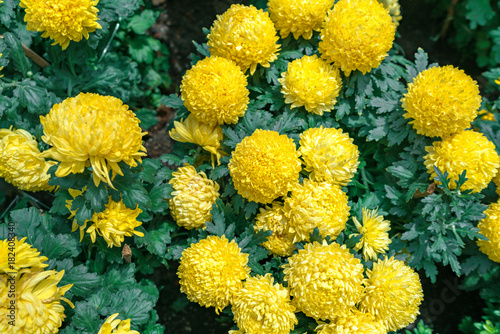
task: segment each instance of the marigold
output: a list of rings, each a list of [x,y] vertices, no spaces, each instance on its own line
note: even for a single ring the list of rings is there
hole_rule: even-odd
[[[322,244],[316,242],[307,244],[295,254],[288,258],[288,263],[284,265],[284,280],[288,282],[290,293],[293,298],[293,303],[297,306],[298,310],[315,319],[328,319],[332,320],[337,317],[347,316],[351,310],[360,299],[363,292],[363,265],[346,249],[345,244],[341,246],[335,243],[328,245],[324,240]]]
[[[422,288],[418,274],[414,270],[407,266],[403,262],[392,258],[380,260],[373,264],[373,268],[367,270],[367,279],[365,285],[365,291],[358,308],[363,312],[369,313],[375,316],[376,320],[381,321],[385,326],[388,331],[395,331],[406,326],[415,321],[416,317],[419,313],[419,306],[423,299],[423,295]]]
[[[90,33],[102,28],[96,21],[98,20],[97,13],[100,11],[95,7],[100,0],[61,0],[56,3],[40,0],[21,0],[19,5],[25,9],[26,13],[24,20],[27,24],[26,30],[43,32],[42,37],[48,37],[54,40],[53,45],[59,44],[64,51],[72,40],[78,42],[84,37],[88,39]]]
[[[341,68],[348,77],[352,71],[359,70],[364,74],[379,66],[391,48],[395,37],[396,26],[388,12],[381,4],[374,0],[339,0],[329,13],[321,31],[321,41],[319,45],[319,51],[326,60]]]
[[[264,67],[269,67],[271,62],[276,60],[280,45],[276,43],[279,38],[273,23],[270,18],[268,13],[258,9],[253,6],[246,6],[238,4],[233,4],[225,13],[217,16],[217,20],[214,22],[208,37],[208,44],[211,55],[224,57],[235,62],[244,72],[250,68],[250,74],[254,73],[258,64]]]
[[[246,280],[242,289],[236,294],[232,303],[232,311],[236,322],[240,330],[235,333],[260,334],[288,334],[298,322],[294,313],[295,309],[291,304],[288,289],[278,283],[274,284],[274,279],[269,273],[264,276],[251,277]]]
[[[477,243],[481,252],[482,252],[488,256],[490,260],[500,263],[500,203],[492,203],[484,213],[487,216],[479,222],[478,227],[481,234],[485,236],[489,240],[477,240]]]
[[[27,238],[25,237],[20,240],[15,237],[11,240],[8,239],[0,240],[0,275],[6,273],[11,273],[19,272],[31,269],[35,271],[47,267],[49,264],[43,263],[49,259],[44,256],[40,256],[40,252],[38,252],[36,248],[32,248],[32,245],[25,242]]]
[[[442,67],[434,67],[421,72],[408,86],[408,91],[401,100],[402,106],[406,111],[403,117],[413,119],[408,123],[412,124],[417,133],[431,137],[445,137],[469,128],[472,121],[476,118],[481,102],[481,98],[477,83],[462,70],[449,65]]]
[[[283,92],[285,99],[285,103],[292,104],[291,108],[304,106],[308,112],[321,115],[325,112],[329,112],[334,108],[342,83],[338,69],[315,56],[305,56],[290,63],[286,72],[281,74],[282,78],[278,79],[282,86],[281,94]]]
[[[484,121],[495,121],[495,115],[491,112],[488,111],[484,109],[480,110],[479,110],[477,114],[478,117],[481,116],[480,119]]]
[[[361,334],[386,334],[387,332],[384,326],[380,321],[376,321],[374,316],[368,313],[363,313],[353,309],[349,316],[336,318],[336,320],[328,324],[324,323],[320,324],[315,330],[319,334],[354,334],[352,333]]]
[[[493,179],[493,181],[496,187],[496,192],[499,197],[500,195],[500,172],[497,172],[497,173]]]
[[[131,319],[122,320],[118,319],[114,320],[120,313],[115,313],[106,319],[104,323],[97,334],[141,334],[137,331],[130,329],[131,325]]]
[[[301,165],[295,143],[285,135],[280,135],[275,131],[271,131],[258,129],[250,136],[245,138],[238,144],[233,152],[228,167],[236,189],[240,195],[249,200],[264,204],[269,203],[280,196],[285,196],[298,181]]]
[[[196,117],[198,121],[205,123],[212,127],[218,124],[229,123],[237,123],[239,117],[244,116],[249,101],[246,77],[241,70],[233,61],[221,57],[213,56],[199,61],[196,65],[186,72],[182,79],[182,83],[180,87],[181,92],[181,96],[187,109]]]
[[[92,166],[93,172],[93,179],[96,186],[102,181],[113,187],[109,175],[110,168],[115,174],[124,175],[118,164],[121,160],[132,167],[137,166],[137,161],[142,162],[141,157],[146,155],[146,150],[142,144],[142,137],[147,133],[141,133],[140,122],[133,112],[117,98],[90,93],[81,93],[74,98],[68,98],[59,104],[55,104],[46,116],[39,116],[44,129],[42,140],[53,147],[42,153],[42,157],[50,157],[61,162],[56,172],[56,176],[63,177],[71,173],[82,173],[86,167]]]
[[[305,179],[303,184],[297,184],[293,190],[291,197],[286,198],[284,207],[285,213],[289,220],[290,231],[294,236],[294,242],[309,240],[309,235],[317,228],[323,237],[329,236],[334,239],[337,237],[344,228],[349,216],[348,197],[339,186],[325,182],[319,183]]]
[[[486,188],[496,174],[500,164],[500,158],[495,149],[495,145],[491,142],[482,134],[471,130],[467,130],[453,135],[442,140],[433,142],[433,146],[428,146],[424,149],[429,153],[424,157],[426,166],[431,180],[434,179],[434,182],[439,183],[436,179],[437,175],[434,170],[433,166],[436,165],[443,173],[447,171],[451,180],[449,184],[450,189],[455,189],[456,185],[455,181],[459,180],[459,176],[465,169],[468,180],[461,186],[460,191],[470,189],[474,192],[480,192]]]
[[[241,253],[241,250],[234,241],[230,241],[224,236],[220,237],[216,236],[209,236],[192,245],[183,251],[178,269],[178,273],[180,288],[181,292],[185,293],[190,301],[196,302],[202,306],[209,307],[215,307],[217,314],[231,302],[233,297],[243,286],[242,280],[249,278],[250,268],[248,265],[248,254]]]
[[[357,147],[347,133],[343,133],[342,129],[324,128],[322,126],[319,128],[311,128],[303,132],[300,136],[300,144],[299,151],[304,161],[306,171],[311,172],[309,179],[316,181],[325,181],[345,186],[348,184],[356,172],[359,164],[358,158],[359,152]]]
[[[398,0],[376,0],[380,3],[383,4],[384,8],[386,8],[389,12],[392,18],[392,20],[396,26],[397,27],[402,18],[400,10],[400,5]]]
[[[40,152],[38,148],[38,143],[30,133],[24,130],[20,129],[13,131],[9,129],[0,129],[0,176],[13,185],[24,191],[50,191],[56,187],[47,184],[51,175],[47,174],[48,169],[56,163],[52,161],[47,161],[40,157]]]
[[[284,40],[291,32],[296,40],[302,37],[306,39],[310,39],[314,31],[320,31],[321,27],[327,16],[327,11],[334,5],[334,0],[268,0],[268,10],[270,14],[270,18],[274,22],[276,29],[280,31],[280,35]]]
[[[193,166],[188,165],[179,168],[176,172],[172,173],[173,177],[169,183],[173,185],[174,190],[172,193],[172,198],[168,200],[172,215],[177,224],[188,229],[198,228],[202,227],[205,228],[205,222],[210,222],[212,219],[211,209],[217,198],[220,196],[218,192],[219,186],[215,181],[209,180],[204,172],[197,173]]]
[[[352,234],[355,236],[361,235],[360,241],[355,245],[355,250],[363,249],[363,256],[366,262],[368,259],[375,260],[377,259],[377,254],[382,253],[389,249],[388,246],[391,242],[388,232],[390,229],[390,221],[385,220],[383,216],[378,214],[376,210],[368,210],[364,208],[362,209],[363,217],[362,225],[360,224],[357,218],[353,216],[353,220],[359,233]]]

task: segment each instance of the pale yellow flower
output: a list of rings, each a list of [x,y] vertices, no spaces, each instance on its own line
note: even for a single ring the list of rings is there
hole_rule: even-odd
[[[487,216],[479,222],[478,227],[481,234],[485,236],[489,240],[477,240],[477,243],[481,252],[482,252],[488,256],[490,260],[500,263],[500,202],[490,204],[490,205],[484,213]]]
[[[115,313],[107,318],[97,334],[141,334],[137,331],[130,329],[131,325],[131,319],[121,320],[116,318],[120,313]]]
[[[320,323],[319,326],[314,330],[319,334],[387,334],[387,331],[382,323],[376,320],[374,316],[368,313],[362,313],[355,309],[353,309],[350,314],[344,317],[339,317],[330,323]]]
[[[378,255],[383,253],[390,248],[388,246],[391,242],[388,232],[390,230],[390,221],[385,220],[383,216],[378,214],[376,210],[369,210],[363,207],[362,211],[363,215],[362,225],[355,216],[352,218],[359,233],[352,234],[355,236],[361,235],[361,240],[355,245],[355,250],[363,249],[363,256],[365,260],[376,260]]]
[[[389,12],[396,27],[399,26],[399,22],[400,22],[402,18],[400,10],[400,5],[398,0],[376,0],[380,3],[383,4],[384,8],[386,8]]]
[[[36,271],[45,268],[49,264],[43,263],[49,259],[44,256],[40,256],[40,252],[39,252],[29,244],[25,242],[27,238],[25,237],[20,240],[15,237],[11,240],[8,239],[0,240],[0,275],[6,273],[12,273],[25,271],[26,269]]]

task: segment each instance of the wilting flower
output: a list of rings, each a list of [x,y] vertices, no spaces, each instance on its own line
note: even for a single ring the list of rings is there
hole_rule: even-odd
[[[357,147],[347,133],[343,133],[342,129],[324,128],[322,126],[319,128],[311,128],[303,132],[300,136],[300,144],[299,151],[304,161],[306,171],[311,172],[309,179],[316,181],[325,181],[345,186],[348,184],[356,172],[359,164],[358,158],[359,152]]]
[[[399,22],[401,21],[402,17],[400,11],[400,5],[398,0],[376,0],[380,3],[383,4],[384,8],[385,8],[390,11],[389,12],[396,27],[399,26]]]
[[[390,221],[385,220],[383,216],[378,214],[376,210],[368,210],[365,208],[362,209],[363,217],[362,225],[355,216],[352,218],[359,233],[352,234],[355,236],[361,235],[361,240],[355,245],[355,250],[363,249],[363,256],[365,260],[376,260],[379,253],[385,253],[391,241],[389,237],[388,231],[390,231]]]
[[[388,331],[394,331],[405,327],[409,324],[414,322],[419,312],[419,306],[423,299],[423,294],[419,276],[414,270],[407,266],[402,262],[391,257],[377,262],[373,264],[373,268],[367,270],[367,280],[365,284],[365,291],[358,308],[363,312],[369,313],[375,316],[376,320],[381,321],[385,326]]]
[[[47,172],[49,168],[56,163],[40,157],[40,152],[38,148],[38,143],[30,133],[24,130],[20,129],[13,131],[9,129],[0,129],[0,176],[10,183],[22,190],[27,191],[40,191],[44,190],[49,191],[56,187],[48,185],[50,176]]]
[[[174,190],[172,193],[172,198],[168,200],[172,216],[178,225],[189,229],[205,227],[205,222],[210,222],[212,219],[211,209],[216,200],[219,196],[219,186],[215,181],[209,180],[204,172],[197,173],[193,166],[188,165],[179,168],[176,172],[172,173],[173,177],[169,183],[173,185]]]
[[[250,268],[248,265],[248,254],[241,253],[241,250],[234,241],[229,242],[225,236],[220,237],[216,236],[208,236],[184,250],[181,257],[178,272],[180,288],[181,292],[185,293],[190,301],[196,302],[202,306],[209,307],[215,307],[217,313],[227,306],[236,294],[243,286],[242,280],[249,278]]]
[[[0,275],[6,273],[11,273],[24,271],[26,269],[35,271],[47,267],[48,264],[43,263],[49,259],[44,256],[40,256],[40,252],[38,252],[36,248],[32,248],[32,245],[25,242],[27,238],[25,237],[20,240],[15,237],[11,240],[8,239],[0,240]]]
[[[361,334],[386,334],[387,331],[382,323],[376,320],[374,316],[368,313],[362,313],[355,309],[353,309],[349,315],[343,317],[339,317],[329,324],[323,323],[318,326],[315,330],[318,334],[354,334],[352,333]]]
[[[282,78],[278,79],[282,87],[281,93],[283,93],[285,98],[285,103],[292,104],[290,108],[304,106],[308,112],[321,115],[325,112],[329,112],[333,109],[342,84],[341,78],[338,69],[315,56],[305,56],[290,63],[286,72],[281,74]]]
[[[477,243],[481,252],[482,252],[488,256],[490,260],[500,263],[500,203],[492,203],[484,213],[487,216],[479,222],[478,227],[481,234],[485,236],[489,240],[477,240]]]
[[[285,213],[289,220],[290,231],[294,234],[294,242],[309,240],[309,235],[317,228],[323,237],[329,236],[334,239],[337,237],[344,228],[349,216],[348,197],[338,185],[323,182],[319,183],[305,179],[303,184],[297,184],[290,197],[286,198],[284,207]]]
[[[321,31],[321,41],[319,45],[319,50],[323,58],[340,68],[348,77],[352,71],[359,70],[364,74],[379,66],[391,48],[395,37],[396,26],[388,12],[383,6],[375,0],[340,0],[329,13]]]
[[[268,0],[268,10],[270,14],[270,18],[274,22],[276,29],[280,31],[280,35],[284,40],[291,32],[296,40],[301,37],[306,39],[310,39],[314,31],[320,31],[322,24],[325,20],[327,15],[327,11],[333,6],[335,0],[316,0],[312,1],[308,0]]]
[[[208,37],[208,44],[211,55],[216,56],[224,57],[233,61],[245,72],[249,67],[251,75],[254,73],[258,64],[264,67],[269,67],[271,62],[276,60],[280,45],[276,43],[279,39],[273,23],[269,17],[268,13],[258,9],[253,6],[246,6],[238,4],[233,4],[225,13],[217,16],[217,20],[214,22]]]
[[[26,30],[43,32],[42,37],[48,37],[54,40],[53,45],[59,44],[64,51],[72,40],[78,42],[84,37],[88,39],[90,33],[102,28],[96,21],[98,20],[97,13],[100,11],[95,7],[99,0],[63,0],[56,3],[42,0],[20,0],[20,6],[24,8],[26,13],[24,20],[27,24]]]
[[[130,329],[131,325],[131,320],[129,319],[123,320],[115,319],[120,313],[115,313],[106,319],[104,323],[97,334],[141,334],[137,331]]]
[[[363,265],[346,249],[345,244],[341,246],[335,243],[328,245],[325,240],[322,244],[316,242],[307,244],[295,254],[288,258],[288,263],[283,266],[285,275],[284,280],[288,282],[288,286],[295,306],[306,315],[315,319],[328,319],[332,320],[337,317],[345,317],[360,299],[363,292]]]
[[[93,172],[93,179],[96,186],[102,181],[113,187],[109,175],[110,169],[115,174],[123,175],[118,163],[122,161],[132,167],[137,167],[137,161],[142,162],[141,157],[146,155],[142,141],[142,137],[147,133],[142,133],[139,125],[140,121],[130,109],[120,100],[111,96],[103,96],[91,93],[81,93],[74,98],[68,98],[59,104],[55,104],[46,116],[39,116],[44,129],[42,140],[53,147],[42,153],[42,157],[50,157],[61,162],[56,172],[56,176],[63,177],[71,173],[82,173],[86,167],[92,166]]]
[[[199,61],[196,65],[186,72],[182,79],[182,83],[180,87],[181,92],[181,96],[187,109],[201,122],[205,123],[213,127],[219,124],[228,123],[237,123],[239,117],[244,116],[249,101],[246,77],[238,66],[232,61],[221,57],[213,56]]]
[[[258,129],[250,136],[245,138],[238,144],[233,152],[228,167],[236,189],[240,195],[249,200],[264,204],[269,203],[280,196],[285,196],[298,181],[301,165],[295,143],[285,135],[280,135],[275,131],[271,131]]]
[[[408,123],[412,124],[417,133],[431,137],[445,137],[469,128],[471,123],[475,119],[481,103],[481,98],[477,83],[462,70],[449,65],[441,67],[432,67],[420,73],[408,86],[408,91],[401,100],[402,106],[406,111],[403,117],[413,119]]]
[[[437,175],[433,167],[435,164],[443,173],[447,171],[451,180],[449,184],[450,189],[454,189],[461,173],[466,169],[466,177],[469,179],[461,186],[460,190],[470,189],[474,192],[480,192],[486,188],[496,174],[500,164],[500,158],[495,149],[495,145],[482,134],[471,130],[467,130],[455,134],[440,141],[433,142],[433,146],[426,146],[425,150],[429,153],[424,157],[426,166],[431,179],[434,179],[434,182],[439,183],[436,179]]]

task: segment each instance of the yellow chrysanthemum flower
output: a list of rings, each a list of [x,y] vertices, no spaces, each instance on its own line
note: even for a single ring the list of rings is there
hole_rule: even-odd
[[[257,215],[254,227],[255,231],[265,230],[266,231],[272,231],[272,235],[268,237],[267,241],[261,244],[272,253],[276,255],[285,257],[290,256],[296,247],[293,241],[293,235],[289,230],[288,218],[286,216],[282,205],[276,202],[272,202],[272,207],[261,208],[259,214]]]
[[[453,135],[442,140],[433,142],[433,146],[426,146],[425,150],[429,153],[424,157],[426,166],[431,179],[438,183],[436,179],[437,175],[434,170],[433,166],[436,165],[443,173],[448,171],[451,181],[449,184],[450,189],[455,189],[456,185],[455,181],[459,180],[459,176],[465,169],[468,180],[461,186],[460,191],[470,189],[474,192],[480,192],[487,187],[497,173],[497,171],[500,166],[500,158],[495,149],[495,145],[482,134],[471,130],[467,130]]]
[[[24,20],[27,24],[26,30],[43,32],[42,37],[48,37],[54,40],[53,45],[59,44],[64,51],[72,40],[78,42],[84,37],[88,39],[90,33],[102,28],[96,21],[98,20],[97,13],[100,11],[95,7],[100,0],[61,0],[56,3],[42,0],[20,0],[20,6],[25,9],[26,14]]]
[[[380,3],[383,4],[384,8],[386,8],[389,12],[396,27],[399,26],[399,22],[400,22],[402,18],[400,10],[400,5],[398,0],[376,0]]]
[[[325,181],[345,186],[348,184],[356,172],[359,164],[358,158],[359,152],[357,147],[347,133],[343,133],[342,129],[324,128],[322,126],[319,128],[311,128],[303,132],[300,136],[300,144],[299,151],[304,162],[306,171],[311,172],[309,179],[316,181]]]
[[[2,316],[0,319],[0,333],[33,334],[51,334],[58,333],[64,319],[65,319],[64,308],[60,302],[62,300],[74,307],[70,301],[63,297],[66,292],[71,288],[73,284],[58,287],[57,285],[61,280],[64,274],[64,270],[60,272],[49,270],[48,271],[28,272],[23,273],[14,278],[8,275],[0,275],[0,313]],[[16,295],[15,302],[15,310],[13,315],[13,319],[7,316],[12,314],[12,310],[8,308],[11,304],[12,299],[9,295],[9,290],[14,290]],[[8,323],[10,320],[15,320],[15,327]]]
[[[223,132],[220,125],[210,126],[197,120],[198,119],[191,114],[185,119],[180,122],[174,121],[174,128],[169,133],[170,137],[176,141],[183,142],[193,143],[200,146],[205,150],[211,153],[212,157],[212,165],[214,165],[214,155],[216,158],[219,165],[221,156],[225,154],[221,148],[220,142],[223,137]]]
[[[376,321],[375,317],[368,313],[363,313],[353,309],[351,313],[344,317],[339,317],[329,324],[322,323],[314,330],[319,334],[354,334],[352,333],[361,334],[386,334],[387,332],[384,326],[380,321]]]
[[[51,191],[56,187],[48,185],[50,176],[47,172],[49,168],[56,163],[52,161],[47,161],[40,157],[40,152],[38,148],[38,143],[30,133],[24,130],[20,129],[13,131],[9,129],[0,129],[0,176],[13,185],[24,191]]]
[[[244,116],[249,100],[249,92],[247,88],[247,79],[239,67],[232,61],[222,57],[213,56],[199,61],[196,65],[186,72],[182,79],[182,83],[180,87],[182,99],[186,107],[199,121],[207,124],[213,127],[219,124],[225,123],[229,124],[238,122],[238,117]]]
[[[484,213],[487,216],[479,222],[478,227],[481,234],[488,238],[488,240],[477,240],[477,243],[481,252],[482,252],[488,256],[490,260],[500,263],[500,203],[492,203]]]
[[[294,242],[309,240],[309,235],[317,228],[323,237],[329,236],[334,239],[337,237],[344,228],[349,216],[348,197],[338,185],[332,184],[325,182],[316,182],[305,179],[303,184],[297,184],[290,197],[286,198],[284,207],[285,213],[289,220],[290,231],[294,236]]]
[[[396,26],[388,12],[383,6],[375,0],[339,0],[329,13],[321,31],[321,41],[319,45],[319,51],[326,60],[341,68],[348,77],[352,71],[359,70],[364,74],[379,66],[391,48],[395,37]]]
[[[118,163],[122,161],[132,167],[137,167],[137,161],[142,162],[141,157],[146,155],[142,141],[142,137],[147,133],[142,133],[139,125],[140,121],[130,109],[118,98],[90,93],[81,93],[74,98],[68,98],[59,104],[55,104],[46,116],[39,116],[44,129],[42,140],[53,147],[42,153],[42,157],[50,157],[61,162],[56,172],[56,176],[63,177],[71,173],[82,173],[86,167],[92,166],[93,172],[93,179],[96,186],[102,181],[113,187],[109,174],[110,169],[115,174],[123,175]]]
[[[390,221],[385,220],[383,216],[378,214],[376,210],[368,210],[364,208],[362,209],[363,217],[362,225],[356,217],[352,217],[359,234],[354,232],[353,236],[361,235],[360,242],[356,243],[355,250],[358,251],[363,248],[363,256],[365,260],[376,260],[379,253],[385,253],[385,251],[389,249],[388,245],[392,242],[387,231],[390,231]]]
[[[285,135],[280,135],[275,131],[257,129],[251,136],[245,138],[238,144],[233,152],[228,167],[236,189],[239,194],[250,201],[254,201],[258,203],[270,203],[279,196],[286,196],[287,192],[297,183],[301,167],[299,156],[294,141]]]
[[[202,306],[209,307],[215,307],[217,314],[231,302],[235,294],[241,289],[243,285],[242,281],[249,277],[250,269],[248,265],[248,254],[242,253],[236,242],[228,240],[225,236],[220,237],[216,236],[208,236],[208,237],[189,247],[183,251],[178,269],[178,273],[180,288],[181,292],[185,293],[190,301],[196,302]]]
[[[137,331],[130,329],[131,325],[131,320],[129,319],[123,320],[115,319],[120,313],[115,313],[106,319],[104,323],[97,334],[141,334]]]
[[[500,85],[500,76],[496,81],[495,79],[495,83],[499,85]]]
[[[324,240],[322,244],[316,242],[307,244],[295,254],[288,258],[288,263],[284,265],[284,280],[288,282],[288,286],[295,306],[306,315],[315,319],[328,319],[332,320],[338,317],[345,317],[360,299],[363,292],[363,265],[346,249],[345,244],[341,246],[335,243],[328,245]]]
[[[496,187],[496,192],[499,197],[500,195],[500,172],[497,172],[497,173],[493,179],[492,181],[493,181]]]
[[[365,285],[365,293],[362,298],[359,307],[360,311],[374,315],[377,320],[382,322],[388,331],[394,331],[405,327],[409,324],[414,322],[419,312],[419,306],[423,299],[423,293],[422,288],[418,274],[414,270],[407,266],[402,262],[391,257],[377,262],[373,264],[373,268],[367,270],[367,279]]]
[[[420,73],[408,86],[408,91],[401,100],[402,106],[406,111],[403,117],[413,119],[408,123],[412,124],[417,133],[431,137],[445,137],[469,128],[472,121],[476,118],[481,102],[481,97],[477,83],[462,70],[449,65],[447,66],[430,68]]]
[[[270,14],[270,18],[274,22],[276,29],[280,31],[280,35],[284,40],[291,32],[296,40],[302,37],[306,39],[310,39],[314,31],[320,31],[321,27],[327,16],[327,11],[334,5],[334,0],[268,0],[268,10]]]
[[[204,172],[197,173],[196,169],[193,166],[188,165],[179,168],[176,172],[172,173],[173,177],[169,183],[173,185],[174,190],[172,193],[172,198],[168,200],[172,216],[178,225],[187,229],[200,228],[205,228],[205,222],[210,222],[212,219],[211,209],[217,198],[220,196],[218,192],[219,186],[215,181],[209,180]]]
[[[240,330],[234,333],[263,334],[288,334],[298,322],[294,312],[295,308],[291,305],[288,289],[278,283],[274,284],[274,279],[269,273],[264,276],[251,277],[246,280],[242,289],[236,294],[232,303],[232,311],[234,315],[234,319]]]
[[[481,120],[488,121],[495,121],[495,115],[491,112],[488,111],[484,109],[478,111],[477,115],[480,116]]]
[[[338,69],[319,58],[315,55],[311,56],[305,56],[290,63],[286,72],[281,74],[282,78],[278,79],[282,87],[281,93],[283,93],[285,98],[285,103],[292,104],[291,108],[304,106],[308,112],[321,115],[325,112],[329,112],[333,109],[342,84],[340,74]]]
[[[214,22],[208,37],[208,44],[211,55],[216,56],[224,57],[235,62],[244,72],[249,68],[252,75],[254,73],[258,64],[264,67],[269,67],[271,62],[276,60],[280,46],[277,42],[279,38],[273,23],[270,18],[268,13],[258,9],[253,6],[246,6],[238,4],[233,4],[225,13],[217,16],[217,20]]]
[[[13,273],[31,269],[34,271],[45,268],[49,265],[42,262],[48,261],[48,258],[44,256],[40,256],[40,252],[38,252],[36,248],[32,248],[32,245],[25,242],[27,238],[25,237],[20,240],[15,237],[11,240],[8,239],[0,240],[0,274],[9,273]]]

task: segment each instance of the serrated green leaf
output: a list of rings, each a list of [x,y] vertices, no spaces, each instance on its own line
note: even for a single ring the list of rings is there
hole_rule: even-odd
[[[93,291],[100,287],[102,283],[102,279],[98,274],[90,272],[87,266],[81,264],[77,266],[73,266],[73,261],[69,259],[64,259],[66,260],[56,262],[57,269],[58,271],[65,270],[65,273],[61,281],[60,285],[73,284],[70,290],[75,296],[86,296]]]
[[[138,231],[144,233],[144,237],[134,236],[137,246],[145,245],[149,252],[158,255],[162,257],[164,256],[168,245],[171,241],[170,234],[175,228],[171,224],[163,223],[159,228],[146,230],[141,226],[136,229]]]
[[[30,69],[30,63],[23,50],[21,44],[20,40],[10,32],[6,32],[4,35],[4,40],[8,47],[10,52],[10,56],[13,62],[13,68],[20,72],[25,77]]]
[[[2,4],[1,6],[0,4],[0,22],[7,28],[9,27],[11,20],[15,18],[16,14],[15,13],[15,9],[17,5],[16,1],[12,0],[4,0]]]
[[[41,243],[41,248],[40,250],[42,255],[46,256],[50,259],[63,259],[69,257],[75,257],[79,255],[81,251],[79,241],[71,235],[65,234],[59,234],[55,236],[44,237]]]
[[[224,206],[223,202],[219,199],[217,199],[215,205],[214,203],[211,211],[212,215],[212,222],[206,222],[206,231],[213,234],[220,236],[224,235],[226,228],[225,221]]]
[[[137,34],[144,34],[156,21],[160,13],[149,9],[145,9],[139,14],[141,15],[136,15],[132,17],[128,24],[128,28],[135,32]]]
[[[222,166],[215,167],[210,173],[210,177],[212,180],[216,180],[221,178],[227,175],[229,175],[229,170],[227,165],[220,165]]]
[[[149,193],[149,195],[151,202],[151,211],[154,213],[162,212],[168,208],[168,202],[165,200],[171,197],[171,194],[174,189],[172,184],[165,183],[161,183],[153,187]]]
[[[79,302],[75,304],[75,314],[72,319],[72,325],[79,329],[88,333],[98,333],[100,326],[100,322],[95,320],[100,319],[97,311],[87,302]]]
[[[105,207],[109,200],[108,190],[102,182],[97,188],[93,182],[91,182],[87,189],[83,194],[86,201],[90,204],[90,208],[95,212],[100,212],[104,211]]]
[[[115,266],[109,267],[104,277],[103,282],[103,286],[107,287],[111,292],[117,292],[117,291],[131,287],[136,283],[134,273],[135,275],[135,265],[136,264],[132,263],[127,265],[121,266]]]
[[[489,0],[468,0],[465,7],[467,11],[465,16],[469,21],[469,25],[471,29],[475,29],[479,26],[483,26],[487,24],[495,15],[495,13],[491,7]]]

